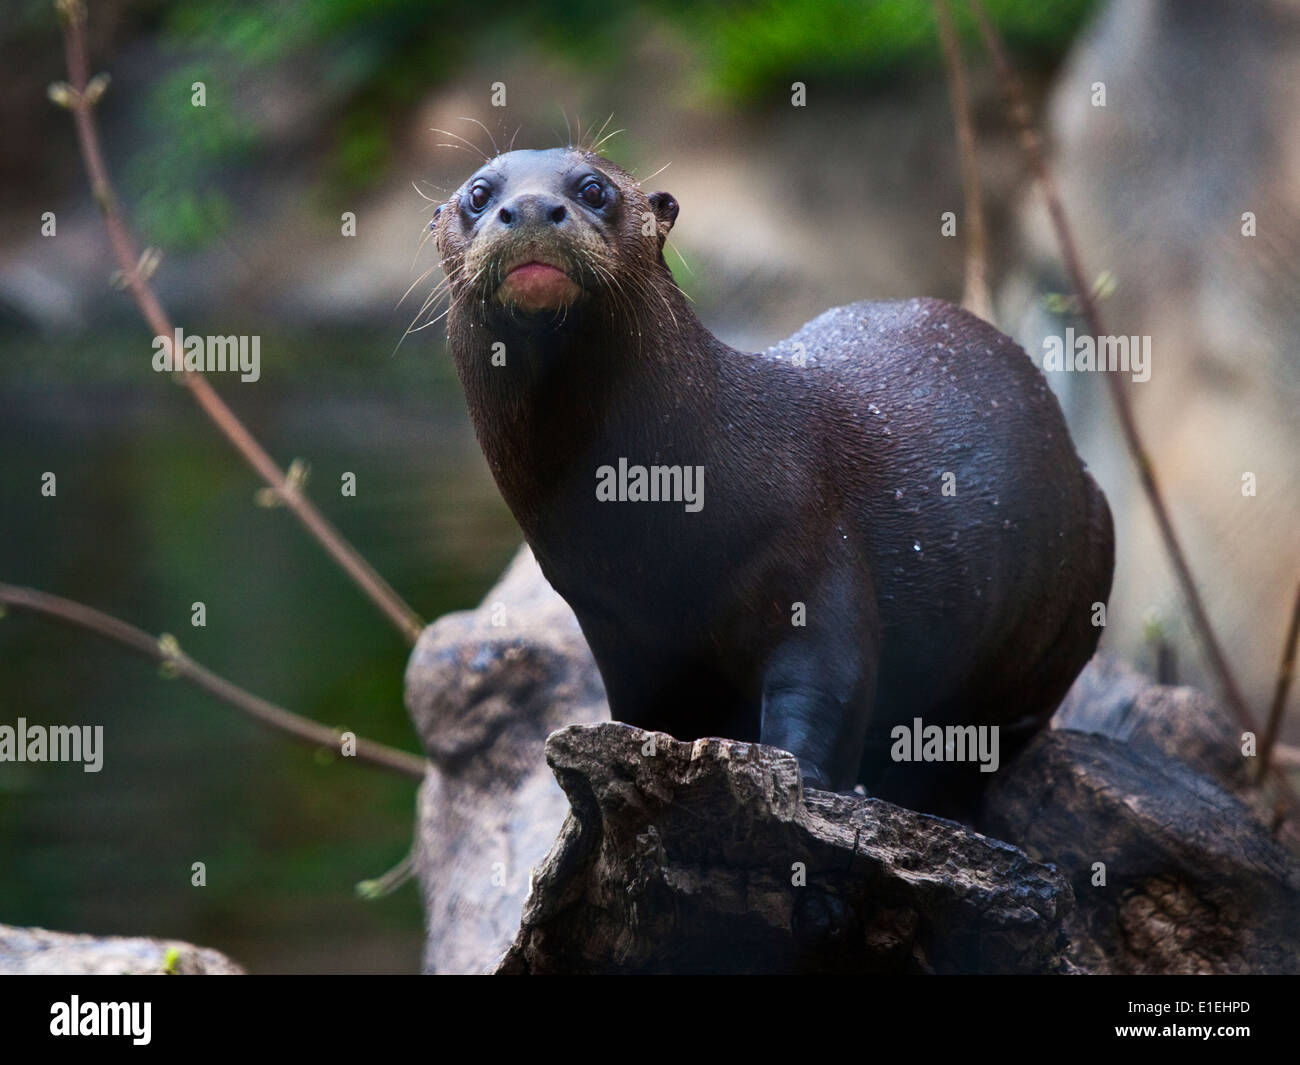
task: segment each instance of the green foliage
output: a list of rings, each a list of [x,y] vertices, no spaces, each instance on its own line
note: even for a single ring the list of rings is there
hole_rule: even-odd
[[[146,128],[149,139],[127,168],[125,178],[131,197],[133,215],[151,243],[178,252],[204,247],[229,224],[233,208],[226,196],[211,186],[214,167],[236,167],[247,159],[259,144],[253,128],[241,121],[222,94],[220,83],[213,79],[211,66],[188,63],[166,75],[150,94],[146,106]],[[206,87],[206,107],[196,107],[191,103],[194,82],[203,82]]]
[[[791,80],[830,80],[874,83],[940,62],[932,0],[823,0],[793,4],[783,0],[749,0],[737,3],[681,6],[680,18],[707,57],[704,90],[735,102],[746,102],[771,93],[775,85],[784,93]],[[1094,0],[986,0],[991,17],[1014,50],[1035,60],[1059,55],[1093,6]],[[975,25],[963,3],[951,4],[958,30],[966,41],[976,40]]]
[[[310,79],[306,86],[333,116],[327,125],[329,148],[316,185],[304,191],[327,210],[386,177],[394,127],[417,101],[477,54],[510,55],[527,46],[582,65],[587,75],[616,77],[619,65],[648,27],[658,26],[691,53],[701,100],[739,107],[786,93],[792,80],[845,85],[877,84],[939,65],[931,0],[741,0],[703,5],[685,0],[612,6],[595,0],[501,0],[487,17],[474,5],[423,0],[314,0],[275,4],[195,0],[165,9],[163,45],[180,63],[151,94],[151,142],[142,146],[127,185],[149,240],[172,251],[204,247],[228,225],[232,212],[229,194],[213,188],[213,178],[270,146],[261,101],[232,100],[244,77]],[[1033,61],[1061,54],[1095,0],[986,0],[989,10],[1014,51]],[[976,37],[965,4],[952,5],[960,32],[969,41]],[[192,108],[189,87],[197,79],[208,85],[208,107]]]

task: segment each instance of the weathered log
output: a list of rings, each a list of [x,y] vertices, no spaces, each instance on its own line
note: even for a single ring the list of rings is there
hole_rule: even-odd
[[[1053,717],[1051,728],[1101,734],[1121,742],[1136,752],[1161,760],[1166,758],[1179,761],[1243,798],[1257,796],[1250,782],[1250,760],[1242,755],[1242,733],[1229,714],[1207,694],[1191,687],[1159,685],[1119,661],[1099,655],[1084,670]]]
[[[768,747],[718,739],[681,742],[615,722],[567,727],[547,739],[546,755],[573,807],[555,846],[537,871],[518,937],[498,970],[503,973],[846,972],[1064,972],[1061,920],[1072,900],[1061,875],[1012,847],[950,822],[872,799],[803,790],[794,756]]]
[[[1038,736],[989,787],[982,826],[1041,860],[1054,862],[1070,881],[1077,904],[1071,926],[1072,958],[1088,971],[1146,973],[1300,972],[1300,868],[1240,800],[1181,762],[1096,734],[1059,730]]]

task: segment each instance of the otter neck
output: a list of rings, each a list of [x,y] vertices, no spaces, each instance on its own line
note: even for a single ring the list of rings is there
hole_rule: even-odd
[[[712,443],[702,428],[716,418],[717,395],[728,361],[742,356],[718,340],[699,322],[682,293],[673,285],[661,287],[662,298],[636,304],[653,312],[631,321],[613,301],[580,308],[560,323],[530,324],[505,318],[483,320],[454,303],[448,318],[450,348],[465,392],[476,434],[502,494],[530,541],[540,530],[546,503],[574,493],[594,493],[596,467],[625,458],[634,463],[703,463]],[[505,366],[492,363],[496,344],[504,344]]]

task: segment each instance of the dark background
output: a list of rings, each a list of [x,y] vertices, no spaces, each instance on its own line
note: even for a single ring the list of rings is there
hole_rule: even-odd
[[[869,297],[961,294],[961,244],[938,236],[938,214],[961,207],[956,151],[930,4],[921,1],[612,5],[584,1],[480,6],[395,0],[268,4],[91,2],[92,67],[115,77],[99,111],[109,164],[137,236],[166,254],[155,283],[170,314],[189,333],[261,335],[262,380],[215,385],[277,461],[308,460],[311,497],[425,619],[475,604],[516,549],[519,534],[485,471],[437,327],[401,338],[440,273],[422,238],[431,209],[477,165],[439,126],[490,150],[491,138],[545,148],[613,117],[608,155],[655,178],[684,204],[673,265],[707,325],[737,346],[764,347],[831,304]],[[0,579],[79,599],[154,632],[172,632],[192,656],[245,687],[302,714],[411,751],[417,748],[401,702],[406,644],[283,510],[255,506],[258,482],[183,391],[151,369],[150,332],[107,279],[114,266],[79,165],[70,117],[46,101],[46,84],[66,75],[51,4],[9,0],[0,23],[0,235]],[[85,633],[13,613],[0,622],[0,722],[103,724],[106,762],[98,775],[71,765],[0,765],[0,922],[84,932],[175,936],[222,949],[253,971],[416,971],[421,947],[419,903],[412,885],[379,902],[358,902],[352,885],[397,863],[410,842],[414,784],[292,746],[208,697]],[[985,61],[970,47],[996,282],[1015,265],[1011,230],[1025,178]],[[989,2],[1038,102],[1093,9],[1082,0]],[[506,81],[511,102],[504,115],[487,106],[491,83]],[[791,81],[809,83],[810,109],[790,109]],[[340,212],[357,213],[358,237],[339,237]],[[57,212],[58,236],[40,238],[41,212]],[[190,864],[207,863],[208,887],[190,888]],[[190,604],[207,603],[207,628],[190,627]],[[40,475],[57,472],[58,496],[40,496]],[[357,498],[339,496],[343,472],[357,474]],[[189,105],[193,81],[206,83],[208,107]]]

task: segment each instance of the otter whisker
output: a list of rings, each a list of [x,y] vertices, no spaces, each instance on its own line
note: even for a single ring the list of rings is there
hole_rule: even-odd
[[[675,254],[677,255],[683,266],[693,277],[695,272],[677,245],[671,241],[671,238],[665,238],[665,244],[672,249]]]
[[[656,177],[663,173],[672,165],[670,161],[645,178],[638,178],[638,181],[643,184],[652,180]]]
[[[424,225],[422,235],[412,260],[410,269],[414,269],[418,260],[426,245],[435,236],[432,228]]]
[[[483,160],[486,163],[491,161],[491,157],[486,154],[481,147],[461,135],[451,131],[437,127],[431,127],[429,131],[440,133],[460,141],[464,147],[479,155]],[[440,144],[437,146],[456,147],[456,145],[448,144]]]
[[[494,155],[500,155],[501,153],[496,141],[495,137],[484,123],[478,119],[468,116],[460,116],[460,120],[471,122],[479,126],[488,136],[492,144]]]
[[[414,289],[424,281],[436,268],[436,265],[430,267],[421,274],[408,288],[399,299],[395,305],[396,308],[401,305]]]
[[[603,146],[614,137],[626,131],[625,129],[621,128],[610,131],[609,133],[602,136],[588,149],[589,154],[597,154]],[[611,114],[610,118],[614,117]]]
[[[471,155],[476,154],[486,161],[490,161],[488,157],[483,154],[481,150],[476,147],[471,148],[458,144],[443,142],[437,142],[434,147],[445,147],[453,149],[465,151]]]
[[[433,188],[443,194],[443,200],[437,200],[429,196],[423,191],[420,188],[416,181],[412,179],[411,183],[412,187],[420,197],[435,205],[439,203],[444,202],[448,193],[439,186],[431,182],[425,182]]]

